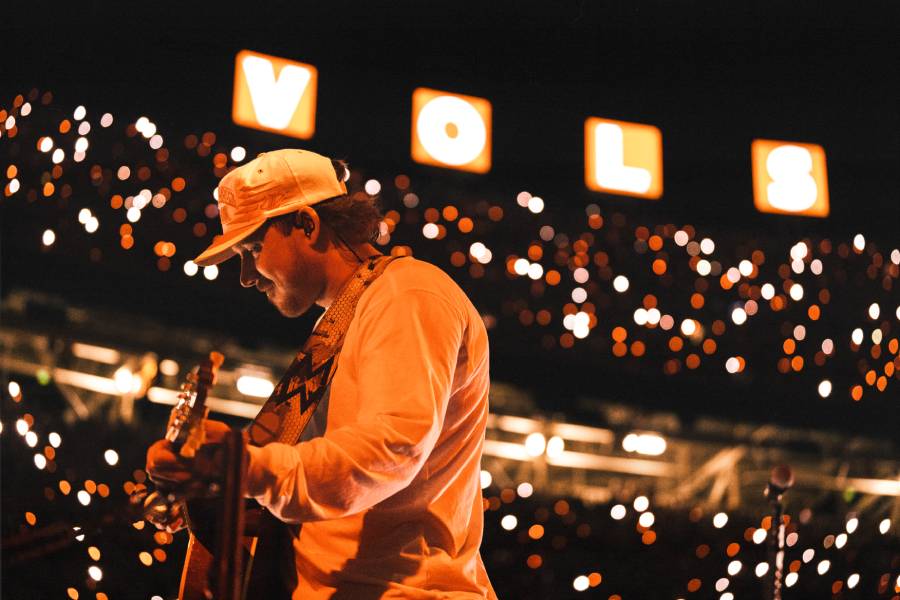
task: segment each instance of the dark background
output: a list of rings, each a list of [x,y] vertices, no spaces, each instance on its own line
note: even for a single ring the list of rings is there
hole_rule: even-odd
[[[184,135],[212,130],[228,145],[243,144],[250,154],[275,147],[298,146],[349,159],[352,165],[385,181],[405,172],[437,207],[447,200],[484,198],[509,208],[517,192],[525,188],[548,198],[547,216],[563,224],[594,201],[606,211],[621,211],[633,223],[691,223],[723,247],[778,246],[784,254],[797,239],[830,237],[848,241],[861,230],[887,254],[897,245],[900,216],[900,118],[898,114],[898,7],[894,2],[871,2],[860,8],[841,3],[563,2],[551,3],[261,3],[208,5],[81,3],[73,6],[39,1],[15,8],[2,24],[4,52],[0,96],[4,101],[33,87],[52,90],[61,112],[83,103],[94,114],[113,111],[119,126],[146,113],[173,147]],[[268,341],[295,348],[311,324],[310,317],[286,323],[257,295],[236,288],[237,269],[232,260],[213,284],[157,272],[150,262],[109,250],[99,264],[86,260],[86,249],[47,253],[36,242],[54,207],[22,206],[21,199],[3,200],[2,281],[4,293],[19,286],[52,292],[73,303],[152,316],[170,325],[227,332],[248,347]],[[576,414],[578,396],[593,395],[679,412],[687,420],[700,412],[794,424],[855,427],[881,434],[892,409],[884,403],[856,408],[844,396],[824,412],[796,399],[815,401],[813,377],[772,385],[774,367],[739,382],[718,372],[672,379],[634,365],[623,370],[604,354],[541,352],[538,342],[523,342],[521,329],[500,325],[492,334],[494,376],[537,391],[544,409]],[[319,69],[317,127],[314,139],[303,141],[237,127],[230,122],[234,55],[243,48],[311,63]],[[493,170],[484,176],[419,166],[409,159],[410,95],[418,85],[489,98],[493,105]],[[588,192],[583,184],[583,121],[593,115],[654,124],[664,132],[665,196],[657,203]],[[826,149],[832,214],[826,220],[761,214],[753,209],[749,146],[757,137],[819,143]],[[463,283],[480,307],[503,302],[505,287]],[[490,241],[499,247],[519,244],[519,230],[494,230]],[[180,244],[180,261],[204,246],[210,236]],[[853,311],[866,300],[849,285],[840,292]],[[836,329],[849,335],[856,318],[836,312]],[[397,198],[383,193],[385,209],[398,207]],[[140,224],[166,236],[165,225]],[[897,302],[881,307],[889,319]]]

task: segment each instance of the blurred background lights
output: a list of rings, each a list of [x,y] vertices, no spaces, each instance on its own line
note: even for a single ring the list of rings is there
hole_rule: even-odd
[[[493,479],[491,473],[486,470],[482,469],[480,472],[480,483],[481,489],[487,489],[491,484]]]
[[[428,239],[434,239],[438,236],[439,228],[437,224],[433,223],[426,223],[422,229],[423,236]]]
[[[633,315],[633,319],[636,324],[640,326],[645,326],[648,320],[647,314],[647,310],[641,307],[641,308],[636,309]]]
[[[518,524],[517,516],[510,514],[504,516],[501,520],[501,527],[506,530],[509,531],[513,530]]]
[[[20,436],[25,436],[29,430],[29,425],[25,420],[20,418],[16,422],[16,429]]]
[[[577,591],[581,592],[587,590],[590,584],[589,578],[584,575],[579,575],[574,579],[573,584],[573,588]]]
[[[852,517],[848,519],[848,520],[845,526],[846,531],[849,535],[853,533],[857,530],[859,523],[859,519],[856,517]]]
[[[374,179],[370,179],[365,182],[364,187],[367,194],[371,196],[374,196],[380,193],[381,189],[381,185],[379,181]]]
[[[127,366],[122,366],[114,373],[114,382],[117,390],[122,394],[133,392],[140,388],[141,382],[140,378],[132,373],[132,372]]]
[[[34,454],[34,461],[35,465],[38,469],[42,470],[46,467],[47,463],[46,457],[42,454]]]
[[[642,495],[635,498],[633,502],[633,506],[636,511],[641,512],[646,511],[649,507],[649,499],[645,496]]]
[[[36,447],[38,440],[38,435],[33,431],[27,431],[24,437],[26,444],[30,447]]]
[[[610,516],[615,520],[620,520],[624,518],[626,514],[627,510],[625,506],[621,504],[615,504],[610,510]]]
[[[709,238],[704,238],[700,243],[700,248],[703,253],[707,255],[711,254],[715,251],[715,246],[714,241]]]
[[[759,562],[756,566],[754,571],[757,577],[763,577],[769,570],[769,563],[765,562]]]
[[[768,534],[767,529],[759,528],[754,530],[752,537],[752,541],[756,544],[762,544],[766,539]]]
[[[803,287],[799,284],[795,283],[790,287],[789,294],[793,300],[798,301],[803,299],[804,293]]]
[[[760,292],[762,297],[767,300],[771,300],[774,296],[775,292],[775,289],[773,285],[769,283],[766,283],[761,286]]]
[[[810,562],[814,558],[815,554],[815,550],[811,548],[807,548],[803,553],[801,557],[803,562],[806,563]]]
[[[113,122],[113,116],[109,113],[105,113],[101,118],[100,122],[101,126],[105,128],[110,126]]]
[[[230,155],[231,159],[235,162],[239,162],[243,161],[246,157],[246,150],[241,146],[236,146],[231,150]]]
[[[119,460],[119,455],[115,450],[111,449],[107,449],[104,453],[104,458],[107,463],[111,466],[113,466],[117,464]]]
[[[694,334],[697,330],[697,326],[695,321],[691,319],[686,319],[682,321],[680,329],[682,333],[686,336],[690,336]]]
[[[77,499],[82,505],[86,506],[91,502],[91,497],[89,493],[85,490],[80,490],[77,494]]]
[[[832,391],[832,385],[830,381],[826,379],[821,381],[818,386],[818,391],[819,395],[823,398],[829,397]]]
[[[868,313],[869,318],[874,320],[879,318],[880,312],[880,308],[877,303],[873,303],[869,306]]]
[[[61,444],[61,436],[55,432],[51,432],[48,436],[48,440],[50,444],[53,448],[58,448]]]
[[[183,270],[185,274],[189,276],[193,276],[197,274],[199,270],[198,265],[191,260],[189,260],[184,263]]]
[[[732,321],[737,325],[741,325],[745,323],[747,319],[747,314],[743,308],[735,308],[731,314]]]
[[[705,259],[701,259],[697,264],[696,269],[698,274],[702,276],[706,276],[710,274],[711,270],[711,263]]]
[[[13,398],[17,398],[21,393],[21,388],[18,382],[14,381],[9,381],[7,390],[8,388],[9,395]]]
[[[720,512],[713,516],[713,523],[714,527],[719,528],[723,528],[727,524],[728,520],[728,516],[725,512]]]
[[[830,566],[830,561],[826,559],[819,562],[817,566],[817,571],[819,575],[823,575],[829,570]]]
[[[864,334],[862,328],[855,328],[851,334],[851,340],[854,344],[858,345],[862,344],[864,338]]]
[[[544,435],[539,432],[533,432],[526,437],[525,446],[526,451],[529,456],[536,457],[544,453],[546,446],[546,440]]]
[[[616,291],[622,293],[628,290],[629,286],[629,280],[624,275],[619,275],[614,278],[613,282],[613,286]]]
[[[878,529],[881,534],[886,534],[890,530],[891,524],[891,520],[888,518],[884,518],[879,524]]]
[[[627,451],[645,455],[658,456],[665,452],[667,444],[664,438],[655,434],[645,434],[629,433],[623,438],[622,445],[623,449]]]
[[[94,565],[88,568],[88,573],[91,579],[98,582],[102,580],[103,576],[102,570],[98,566]]]
[[[847,579],[847,586],[851,589],[855,588],[859,581],[860,577],[858,573],[854,573],[849,575]]]
[[[843,546],[847,543],[848,537],[847,533],[842,533],[837,535],[835,539],[835,547],[839,549],[843,548]]]
[[[528,260],[523,258],[518,258],[514,263],[513,268],[516,274],[522,276],[527,275],[530,264]]]
[[[723,577],[716,581],[715,588],[717,592],[722,592],[727,588],[730,583],[728,579]]]
[[[516,200],[518,205],[524,208],[528,206],[528,203],[532,196],[528,191],[522,191],[517,194]]]
[[[210,265],[203,268],[203,276],[208,280],[213,280],[217,278],[219,271],[217,265]]]
[[[48,247],[52,245],[56,240],[56,236],[55,232],[51,229],[46,229],[42,235],[42,241],[43,245]]]
[[[518,485],[516,489],[517,495],[522,498],[527,498],[531,497],[534,491],[532,484],[528,482],[523,482]]]
[[[41,138],[38,144],[38,149],[42,152],[46,153],[50,151],[54,146],[54,142],[52,138],[48,136],[44,136],[46,137]]]
[[[543,267],[538,263],[531,263],[528,268],[528,275],[530,279],[536,280],[540,279],[543,275]]]
[[[655,515],[651,512],[645,512],[640,515],[638,520],[639,524],[643,527],[648,528],[652,527],[655,521]]]
[[[787,587],[791,587],[797,583],[799,576],[797,572],[789,572],[785,577],[785,584]]]
[[[856,234],[853,239],[853,245],[856,250],[862,252],[865,248],[866,243],[865,238],[862,234]]]
[[[268,379],[260,376],[248,375],[241,375],[238,379],[236,384],[238,391],[244,395],[261,398],[268,398],[274,390],[274,384]]]
[[[138,221],[141,217],[141,210],[137,206],[133,206],[126,211],[126,217],[129,222],[134,223]]]
[[[73,118],[77,121],[84,119],[86,115],[86,110],[84,106],[80,105],[73,111]]]
[[[564,440],[558,436],[553,436],[547,441],[546,452],[547,456],[554,458],[560,457],[564,451]]]
[[[544,202],[542,198],[534,196],[528,200],[527,208],[533,213],[537,214],[542,212],[544,208]]]

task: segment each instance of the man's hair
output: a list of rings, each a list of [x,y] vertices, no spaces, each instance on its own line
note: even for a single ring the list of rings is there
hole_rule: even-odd
[[[381,211],[377,200],[364,193],[355,193],[351,195],[346,194],[326,199],[311,205],[319,216],[321,221],[331,229],[345,242],[352,245],[374,241],[379,233],[379,224],[382,219]],[[266,225],[276,225],[283,234],[288,235],[296,225],[294,212],[270,218]],[[341,181],[350,170],[344,160],[331,160],[337,180]]]

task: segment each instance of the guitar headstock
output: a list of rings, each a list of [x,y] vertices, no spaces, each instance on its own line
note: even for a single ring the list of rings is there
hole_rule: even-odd
[[[192,457],[204,440],[204,430],[203,423],[208,413],[206,402],[209,390],[215,382],[218,370],[224,362],[224,356],[218,352],[211,352],[208,358],[201,362],[196,371],[189,373],[179,395],[178,404],[172,409],[166,434],[165,439],[172,443],[183,457]]]

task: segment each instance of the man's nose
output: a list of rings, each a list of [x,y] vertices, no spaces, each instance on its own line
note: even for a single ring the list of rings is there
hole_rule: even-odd
[[[254,287],[259,277],[258,271],[256,270],[254,258],[243,254],[240,256],[241,263],[240,282],[243,287],[247,288]]]

